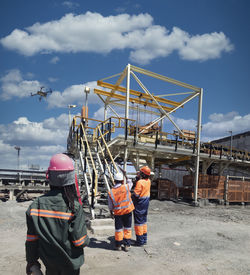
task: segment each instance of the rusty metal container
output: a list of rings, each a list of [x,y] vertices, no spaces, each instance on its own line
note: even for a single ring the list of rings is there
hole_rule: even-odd
[[[177,199],[178,195],[178,189],[174,182],[168,179],[158,179],[158,199]]]

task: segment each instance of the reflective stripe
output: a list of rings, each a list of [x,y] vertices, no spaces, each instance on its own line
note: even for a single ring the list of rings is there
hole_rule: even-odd
[[[32,216],[38,216],[42,217],[55,218],[68,220],[74,216],[74,214],[73,213],[69,213],[56,211],[47,210],[39,209],[31,209],[30,214]]]
[[[134,226],[135,230],[135,234],[139,236],[143,235],[143,225],[136,225]]]
[[[115,231],[115,240],[118,241],[122,241],[123,239],[123,230],[119,231]]]
[[[111,196],[115,209],[122,209],[117,207],[120,203],[127,202],[129,201],[129,190],[127,186],[128,185],[124,185],[126,190],[126,199],[119,202],[116,202],[115,199],[114,195],[111,189],[110,193],[111,195]],[[124,208],[126,208],[125,206]]]
[[[28,235],[27,233],[27,239],[25,240],[30,241],[35,241],[39,239],[39,236],[37,235]]]
[[[124,230],[131,230],[131,227],[124,227]]]
[[[131,239],[132,235],[132,231],[130,227],[130,229],[125,229],[124,227],[124,239]]]
[[[143,196],[138,199],[141,199],[150,198],[150,196]]]
[[[73,242],[75,246],[79,246],[83,244],[85,240],[83,239],[85,239],[87,235],[84,235],[84,236],[77,240],[73,241],[71,242]]]
[[[128,205],[124,206],[116,207],[114,207],[114,210],[124,209],[127,208],[132,204],[134,203],[131,201],[130,201]],[[128,199],[128,201],[129,201],[129,200]]]
[[[114,215],[123,215],[132,212],[134,209],[133,200],[132,202],[131,196],[128,185],[126,183],[125,185],[121,185],[120,187],[114,189],[114,188],[109,192],[109,196],[112,202],[112,206],[114,211]]]

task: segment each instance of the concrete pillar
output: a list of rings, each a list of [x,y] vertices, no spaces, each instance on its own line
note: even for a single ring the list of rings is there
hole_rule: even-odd
[[[155,158],[156,157],[152,156],[151,161],[151,170],[154,171],[155,167]]]
[[[14,191],[15,190],[10,190],[9,193],[9,200],[15,200]]]
[[[202,163],[202,174],[207,174],[207,170],[213,162],[214,161],[210,161],[204,160]]]
[[[140,153],[136,152],[136,171],[140,170],[139,169],[139,154]]]

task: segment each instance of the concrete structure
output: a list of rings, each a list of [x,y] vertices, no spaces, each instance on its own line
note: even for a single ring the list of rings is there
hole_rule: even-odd
[[[233,150],[236,149],[244,150],[250,152],[250,131],[248,131],[246,132],[234,135],[232,135],[232,148]],[[231,136],[229,136],[227,137],[215,140],[214,139],[211,143],[221,144],[230,147],[231,145]]]
[[[248,131],[243,133],[238,134],[215,140],[214,140],[210,143],[215,144],[220,144],[228,148],[232,153],[232,159],[236,159],[236,152],[237,152],[241,151],[243,155],[246,152],[250,152],[250,131]],[[230,165],[224,170],[223,175],[228,176],[240,176],[249,177],[250,175],[250,168],[248,167],[235,167],[231,165]]]

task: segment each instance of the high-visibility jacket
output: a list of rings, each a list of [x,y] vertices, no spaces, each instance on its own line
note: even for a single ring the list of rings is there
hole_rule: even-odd
[[[114,215],[124,215],[129,213],[133,211],[134,209],[134,207],[133,202],[131,198],[131,194],[129,188],[127,184],[122,184],[120,187],[116,188],[112,188],[109,194],[110,197],[114,206]]]
[[[134,194],[139,198],[146,198],[150,197],[150,191],[151,183],[150,179],[142,179],[138,181],[137,182],[134,190]]]
[[[74,211],[71,211],[65,202],[63,196],[63,192],[59,189],[49,191],[46,195],[37,198],[30,206],[26,212],[27,229],[26,250],[26,259],[29,264],[37,261],[39,257],[47,267],[58,267],[67,269],[79,269],[84,262],[84,254],[83,249],[89,242],[85,221],[84,211],[76,199],[75,204]]]
[[[135,212],[142,215],[146,214],[149,206],[150,195],[150,191],[151,183],[150,179],[142,179],[138,181],[137,180],[134,190],[134,194],[137,199],[135,201],[134,199]]]

